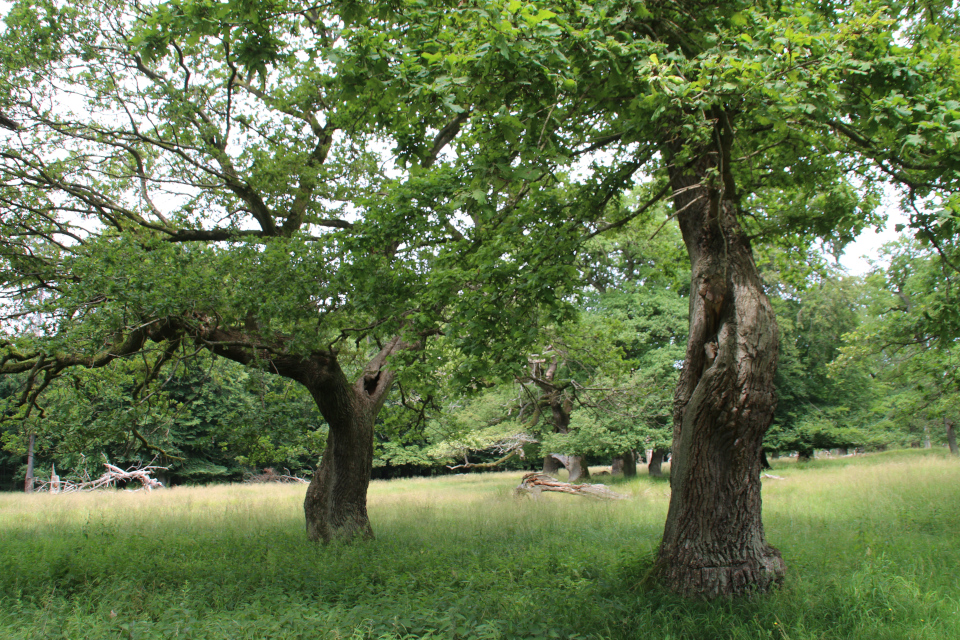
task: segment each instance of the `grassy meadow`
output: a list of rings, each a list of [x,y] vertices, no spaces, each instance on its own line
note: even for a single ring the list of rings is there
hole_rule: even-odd
[[[777,593],[734,601],[688,601],[640,584],[660,537],[668,499],[668,482],[647,477],[612,483],[631,500],[598,504],[573,496],[549,494],[537,501],[512,497],[520,472],[372,482],[369,509],[378,539],[371,542],[323,547],[306,543],[301,510],[304,486],[242,485],[170,489],[156,492],[49,495],[0,494],[0,638],[190,638],[194,639],[337,638],[652,638],[665,640],[737,638],[907,640],[960,638],[960,462],[937,451],[901,451],[797,465],[793,460],[773,461],[777,478],[764,480],[764,515],[768,539],[781,550],[788,565],[788,580]]]

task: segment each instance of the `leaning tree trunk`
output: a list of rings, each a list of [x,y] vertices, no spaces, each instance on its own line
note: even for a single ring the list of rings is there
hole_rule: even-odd
[[[765,590],[782,580],[786,568],[778,551],[766,542],[761,517],[760,451],[762,439],[773,418],[776,400],[773,383],[778,353],[778,329],[769,300],[764,293],[748,239],[738,222],[732,175],[726,169],[720,155],[729,157],[730,142],[723,126],[717,126],[718,151],[706,153],[688,165],[675,165],[670,174],[682,235],[691,260],[690,331],[685,361],[675,395],[671,479],[671,499],[656,571],[667,587],[680,594],[710,598]],[[716,168],[722,180],[710,184]]]
[[[944,421],[950,454],[956,456],[960,455],[958,448],[954,421],[949,419],[945,416]]]
[[[272,345],[257,334],[244,330],[215,327],[204,335],[212,344],[215,353],[244,364],[264,367],[303,384],[311,394],[329,427],[327,445],[315,474],[307,489],[304,505],[307,534],[311,540],[321,542],[373,537],[366,506],[366,496],[372,470],[373,448],[373,426],[396,376],[386,365],[386,358],[401,349],[418,348],[419,344],[409,345],[402,342],[399,335],[393,338],[367,363],[361,376],[352,384],[348,382],[334,352],[317,351],[308,356],[284,353],[279,348],[261,349],[260,344]]]

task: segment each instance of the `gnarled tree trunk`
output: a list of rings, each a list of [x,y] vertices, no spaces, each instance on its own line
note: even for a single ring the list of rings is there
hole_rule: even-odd
[[[308,539],[325,542],[356,538],[372,538],[373,532],[367,513],[366,501],[372,466],[373,450],[373,427],[377,412],[373,402],[352,386],[342,389],[342,397],[331,403],[331,398],[317,397],[317,403],[327,409],[323,414],[329,425],[327,444],[320,463],[308,487],[304,503]]]
[[[374,537],[367,511],[367,493],[372,469],[373,451],[373,426],[394,379],[393,371],[382,367],[387,353],[382,351],[367,367],[366,372],[352,385],[348,384],[338,366],[327,381],[309,387],[329,427],[327,445],[318,468],[309,484],[304,502],[304,508],[308,538],[320,542]]]
[[[675,166],[671,171],[675,208],[691,262],[690,331],[685,361],[675,395],[670,505],[656,570],[666,586],[677,593],[709,598],[764,590],[781,581],[786,569],[779,552],[766,542],[761,517],[760,451],[762,439],[772,420],[776,402],[773,382],[778,356],[778,327],[769,301],[764,293],[748,240],[738,222],[734,180],[729,172],[729,147],[720,113],[716,132],[719,145],[688,164]]]
[[[386,364],[387,357],[401,349],[419,348],[419,344],[411,345],[403,343],[397,335],[366,364],[362,375],[352,384],[347,380],[334,352],[321,351],[305,356],[284,353],[262,337],[252,332],[215,327],[204,335],[215,353],[241,363],[265,368],[303,384],[310,392],[329,427],[326,449],[307,489],[304,505],[307,533],[310,540],[321,542],[374,537],[367,512],[366,499],[372,468],[374,423],[394,382],[395,374]]]

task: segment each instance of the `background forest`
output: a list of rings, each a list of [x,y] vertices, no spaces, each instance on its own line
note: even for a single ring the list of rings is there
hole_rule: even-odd
[[[671,402],[686,339],[689,277],[679,236],[660,212],[594,244],[579,258],[574,319],[545,328],[523,366],[526,375],[472,389],[456,388],[449,373],[439,375],[448,382],[423,410],[411,410],[400,393],[389,400],[377,424],[373,478],[460,473],[473,469],[541,468],[548,453],[562,454],[588,465],[611,465],[622,474],[624,460],[659,464],[669,452],[672,431]],[[948,447],[956,454],[954,424],[960,403],[957,344],[944,339],[944,324],[956,302],[955,277],[934,249],[906,239],[885,246],[869,274],[852,277],[826,257],[810,254],[801,261],[777,249],[760,250],[760,267],[782,331],[776,418],[763,443],[768,456],[794,455],[809,459],[817,449],[840,454],[900,447]],[[47,390],[43,410],[25,421],[4,423],[0,478],[4,490],[23,489],[29,435],[34,435],[36,475],[40,482],[55,468],[61,476],[100,474],[104,460],[123,467],[152,463],[168,467],[159,477],[170,485],[233,482],[265,468],[309,477],[323,451],[327,428],[310,395],[294,382],[198,350],[146,385],[142,383],[142,368],[136,358],[120,366],[73,370]],[[17,376],[0,377],[0,398],[12,407],[20,392]]]

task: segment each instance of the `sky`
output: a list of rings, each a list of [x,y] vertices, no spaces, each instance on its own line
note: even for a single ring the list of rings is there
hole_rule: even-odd
[[[879,262],[879,253],[880,247],[889,242],[895,241],[904,234],[898,233],[894,230],[897,224],[906,225],[910,222],[908,218],[897,205],[897,197],[892,188],[887,187],[883,199],[882,210],[887,216],[887,221],[882,228],[866,228],[855,241],[847,246],[839,262],[850,274],[859,276],[864,275],[871,269],[870,261]]]

